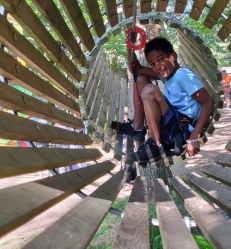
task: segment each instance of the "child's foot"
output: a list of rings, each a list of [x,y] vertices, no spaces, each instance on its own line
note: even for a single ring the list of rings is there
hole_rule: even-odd
[[[136,141],[143,142],[145,140],[146,128],[141,129],[143,130],[138,131],[134,129],[132,125],[132,121],[130,119],[129,122],[123,123],[121,123],[117,121],[113,121],[111,124],[111,128],[116,130],[119,133],[124,134],[129,136],[133,139],[138,140]]]
[[[141,163],[145,163],[149,162],[151,163],[161,160],[159,159],[163,159],[165,161],[167,161],[169,152],[167,155],[164,149],[163,145],[158,146],[151,137],[145,142],[145,144],[141,146],[138,150],[130,155],[131,160]]]

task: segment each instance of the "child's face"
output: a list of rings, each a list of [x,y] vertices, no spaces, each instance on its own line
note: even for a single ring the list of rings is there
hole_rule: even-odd
[[[157,75],[159,77],[165,79],[169,79],[175,73],[178,68],[176,61],[177,60],[177,56],[175,52],[174,52],[171,54],[170,55],[162,51],[156,50],[154,50],[149,53],[148,52],[147,60],[150,65],[151,65],[152,69]]]

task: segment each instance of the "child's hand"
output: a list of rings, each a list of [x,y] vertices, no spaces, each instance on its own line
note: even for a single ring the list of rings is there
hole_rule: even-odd
[[[194,155],[198,154],[199,151],[200,153],[200,146],[198,140],[197,142],[186,144],[186,152],[188,153],[189,157],[196,156]]]

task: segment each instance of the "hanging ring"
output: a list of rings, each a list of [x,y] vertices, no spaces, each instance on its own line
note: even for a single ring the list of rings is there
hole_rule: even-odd
[[[138,27],[135,26],[135,29],[132,27],[126,30],[126,42],[129,49],[140,50],[146,45],[146,34],[144,30],[142,28]],[[135,32],[139,34],[140,34],[141,38],[141,40],[140,44],[137,44],[137,45],[133,43],[129,40],[131,32]]]

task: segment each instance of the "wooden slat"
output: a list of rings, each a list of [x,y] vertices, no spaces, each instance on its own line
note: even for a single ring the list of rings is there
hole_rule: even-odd
[[[225,147],[226,150],[231,151],[231,140],[229,141],[228,142]]]
[[[231,223],[224,219],[222,215],[221,215],[207,202],[203,199],[194,191],[179,178],[170,178],[170,182],[172,186],[184,204],[185,207],[202,231],[205,236],[209,241],[212,245],[214,249],[231,249]]]
[[[53,0],[45,0],[47,1],[39,0],[32,0],[33,3],[53,29],[59,37],[62,42],[72,55],[75,60],[82,65],[84,65],[86,61],[86,58],[79,44],[78,44],[76,39],[68,27],[66,23],[58,9],[54,3]]]
[[[97,164],[66,173],[32,182],[30,182],[7,188],[0,190],[0,197],[1,203],[0,210],[1,214],[0,223],[0,236],[23,224],[32,218],[81,189],[82,188],[113,169],[115,165],[109,161],[105,161],[105,162]],[[26,205],[22,205],[22,203],[26,203]],[[70,217],[73,219],[74,216]]]
[[[48,143],[64,144],[87,145],[92,144],[92,141],[89,136],[85,134],[67,130],[49,125],[42,124],[34,121],[4,112],[0,111],[0,137],[6,139],[35,142]]]
[[[25,1],[26,0],[21,0],[19,4],[17,1],[11,0],[8,1],[0,0],[0,4],[2,4],[7,10],[19,23],[26,31],[39,45],[41,47],[48,53],[52,60],[56,63],[65,71],[75,80],[79,81],[81,77],[81,74],[77,67],[72,63],[60,46],[52,37],[48,31],[43,25],[39,18],[35,14]]]
[[[115,121],[115,115],[117,107],[117,94],[119,90],[120,85],[116,82],[118,82],[118,77],[116,74],[114,77],[113,84],[112,93],[109,106],[107,122],[106,126],[106,130],[104,136],[104,142],[102,148],[107,152],[109,152],[112,146],[112,142],[113,132],[111,128],[111,123],[114,119]]]
[[[141,13],[146,13],[151,12],[151,8],[152,0],[141,0],[140,3],[140,9]]]
[[[209,70],[214,76],[216,78],[219,80],[222,80],[222,74],[220,70],[218,70],[218,64],[216,60],[213,56],[211,51],[208,46],[204,42],[202,43],[195,42],[194,37],[196,40],[198,36],[190,30],[186,29],[182,29],[184,30],[178,30],[178,35],[182,36],[182,37],[186,43],[187,44],[193,48],[193,50],[197,51],[197,55],[198,53],[200,56],[199,59],[202,62],[206,65],[207,70]],[[210,66],[213,70],[209,69]],[[200,58],[201,57],[203,57],[203,59]]]
[[[99,80],[100,74],[103,67],[104,57],[104,53],[103,48],[94,59],[93,57],[93,61],[91,66],[89,70],[88,69],[88,74],[85,80],[84,85],[84,91],[83,96],[85,101],[87,100],[89,93],[90,95],[92,85],[93,85],[94,80],[96,77],[98,81]]]
[[[223,25],[220,29],[217,34],[218,37],[223,41],[228,37],[231,32],[231,15],[229,15],[229,16],[225,21]]]
[[[100,9],[97,1],[88,0],[84,0],[85,4],[86,7],[89,14],[89,16],[91,20],[92,25],[98,37],[101,37],[106,31]]]
[[[185,8],[187,3],[187,0],[177,0],[175,6],[174,12],[177,13],[181,14],[184,13]]]
[[[125,17],[125,18],[129,18],[129,17],[133,16],[133,7],[134,9],[133,5],[134,1],[132,0],[123,0],[122,2],[123,10]]]
[[[97,85],[96,92],[94,98],[94,100],[92,101],[90,113],[88,119],[91,123],[92,120],[95,124],[96,123],[98,116],[101,103],[105,88],[105,84],[107,84],[109,69],[109,68],[108,64],[106,64],[103,69],[101,73],[101,75],[99,81]]]
[[[22,35],[6,20],[7,19],[0,14],[0,42],[5,45],[8,49],[23,60],[30,66],[36,70],[57,86],[63,91],[74,98],[78,98],[78,89],[71,83],[67,79],[63,74],[61,74],[59,70],[55,67]]]
[[[108,112],[108,108],[110,101],[110,97],[112,92],[113,76],[113,72],[110,70],[108,78],[104,96],[103,95],[102,103],[100,107],[99,114],[96,124],[96,130],[93,135],[94,139],[94,141],[100,143],[98,142],[103,141],[104,126],[105,124]]]
[[[83,44],[88,50],[89,51],[91,51],[95,45],[95,43],[92,35],[91,34],[86,21],[84,18],[83,14],[79,6],[78,1],[74,0],[60,0],[60,2],[65,12],[69,18],[70,22],[71,22],[74,29]]]
[[[35,172],[47,169],[53,169],[58,167],[67,166],[71,165],[75,163],[80,163],[88,161],[92,161],[100,158],[103,155],[96,149],[69,149],[55,148],[57,149],[49,148],[30,148],[8,147],[0,147],[0,155],[1,159],[0,164],[0,170],[1,168],[0,176],[1,178]]]
[[[26,89],[30,91],[37,96],[47,100],[52,103],[55,103],[61,107],[68,110],[72,111],[78,115],[79,115],[79,105],[72,99],[62,93],[46,82],[27,68],[23,66],[23,65],[1,49],[0,52],[0,74],[7,79],[11,80],[11,82],[21,86]]]
[[[214,67],[213,68],[209,62],[207,62],[206,58],[202,52],[194,49],[194,48],[191,44],[184,40],[184,37],[180,36],[179,35],[179,40],[181,45],[184,46],[185,50],[185,51],[190,57],[190,58],[194,64],[198,67],[205,77],[213,86],[216,90],[217,90],[220,85],[220,81],[222,77],[221,72],[221,71]]]
[[[93,101],[94,101],[94,97],[96,93],[99,81],[102,74],[103,69],[105,65],[105,60],[103,57],[101,61],[100,60],[96,71],[94,75],[94,77],[88,89],[85,90],[89,90],[85,93],[85,95],[87,98],[85,104],[86,107],[85,108],[87,115],[89,115],[92,105]]]
[[[208,198],[217,205],[230,215],[231,215],[231,203],[230,201],[231,191],[223,187],[218,185],[213,182],[208,180],[194,172],[190,173],[192,174],[187,174],[186,176],[190,183],[195,187]]]
[[[102,185],[89,196],[84,199],[80,204],[75,207],[56,222],[51,226],[44,232],[34,240],[23,248],[32,249],[41,248],[60,249],[64,248],[69,249],[77,248],[80,249],[84,249],[86,248],[103,220],[116,197],[123,185],[126,180],[127,172],[121,171],[114,176]]]
[[[231,167],[231,154],[220,153],[222,154],[218,154],[213,160],[215,162],[224,166],[226,166]]]
[[[1,88],[0,95],[0,106],[18,112],[32,116],[41,118],[49,121],[54,123],[58,123],[65,126],[70,127],[77,129],[83,129],[84,127],[83,121],[82,119],[69,114],[64,111],[59,109],[52,105],[43,102],[37,99],[15,89],[11,87],[4,83],[0,83]]]
[[[204,22],[204,25],[210,29],[212,29],[216,23],[218,19],[219,19],[225,8],[229,2],[231,0],[216,0],[213,5],[208,14]]]
[[[118,109],[119,107],[118,114],[118,121],[122,123],[124,122],[124,111],[125,105],[126,91],[126,87],[127,83],[125,78],[124,80],[123,77],[120,82],[121,88],[120,87],[120,92],[118,98],[119,98],[118,103]],[[122,158],[123,140],[123,135],[117,133],[116,136],[114,148],[114,158],[118,160],[121,160]]]
[[[191,42],[193,44],[196,46],[198,46],[200,50],[202,50],[206,55],[210,57],[212,56],[212,52],[205,42],[203,40],[197,33],[190,29],[189,28],[179,27],[179,28],[186,36]],[[214,58],[214,65],[217,66],[218,66],[218,64]]]
[[[206,165],[201,168],[201,171],[205,174],[229,186],[231,186],[231,169],[226,167],[224,168],[220,166],[216,165]]]
[[[162,179],[154,179],[154,193],[157,215],[158,221],[161,234],[161,239],[163,244],[163,248],[170,248],[199,249],[196,243],[186,225],[182,218],[176,205],[168,193],[165,185]],[[177,224],[177,229],[175,228]]]
[[[157,12],[166,12],[166,9],[168,4],[168,0],[157,0],[156,9]]]
[[[189,16],[193,19],[197,21],[199,19],[202,12],[205,6],[207,0],[194,0],[193,3],[190,15]]]
[[[125,211],[115,243],[112,249],[121,249],[128,248],[139,249],[143,248],[147,249],[150,248],[149,228],[148,219],[148,210],[147,191],[147,187],[146,178],[144,177],[137,176]]]
[[[104,3],[105,1],[105,6],[107,14],[108,20],[110,24],[111,27],[113,27],[118,24],[119,20],[118,19],[117,7],[116,2],[115,0],[105,0]]]

